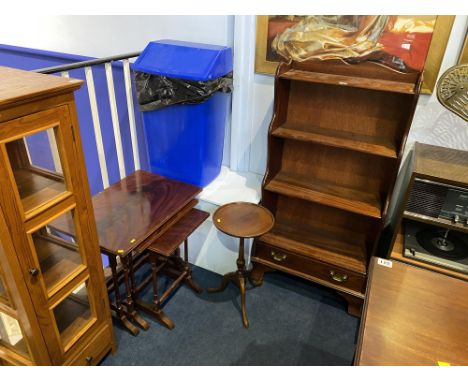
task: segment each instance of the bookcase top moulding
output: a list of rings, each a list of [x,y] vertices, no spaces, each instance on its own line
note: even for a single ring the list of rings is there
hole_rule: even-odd
[[[293,80],[344,86],[408,94],[413,94],[417,91],[418,81],[420,74],[419,72],[412,72],[406,73],[398,71],[381,64],[369,61],[356,64],[348,64],[340,60],[331,60],[326,62],[320,61],[292,62],[289,68],[278,69],[278,77]]]

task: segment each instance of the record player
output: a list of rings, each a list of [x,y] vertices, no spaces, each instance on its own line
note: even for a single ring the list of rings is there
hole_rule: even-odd
[[[404,229],[405,234],[404,241],[404,256],[413,259],[444,267],[468,274],[468,234],[433,225],[407,220]]]

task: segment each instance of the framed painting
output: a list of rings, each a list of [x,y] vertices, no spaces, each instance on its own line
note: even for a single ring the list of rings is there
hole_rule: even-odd
[[[255,72],[259,73],[274,74],[279,61],[292,59],[300,61],[313,58],[324,59],[338,58],[355,61],[362,60],[380,61],[394,69],[403,71],[424,70],[424,79],[422,92],[428,94],[433,91],[455,16],[438,16],[434,15],[414,16],[310,16],[288,15],[257,16]]]

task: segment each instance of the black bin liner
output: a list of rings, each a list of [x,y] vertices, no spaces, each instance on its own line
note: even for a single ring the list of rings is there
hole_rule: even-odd
[[[160,109],[173,104],[194,104],[201,103],[211,96],[215,92],[220,91],[224,93],[230,93],[233,89],[233,83],[232,72],[224,76],[212,80],[204,81],[200,81],[188,80],[156,75],[142,72],[135,72],[135,84],[139,106],[141,111],[152,111]]]

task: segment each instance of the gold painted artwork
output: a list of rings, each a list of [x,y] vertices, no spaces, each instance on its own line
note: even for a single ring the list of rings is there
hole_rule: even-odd
[[[364,16],[341,16],[337,15],[327,16],[312,15],[302,16],[271,16],[257,16],[257,37],[256,72],[262,72],[273,73],[279,61],[302,61],[314,59],[324,60],[339,59],[349,63],[354,63],[367,60],[378,62],[398,71],[407,72],[426,70],[425,64],[428,53],[434,44],[438,43],[433,38],[434,34],[449,33],[454,18],[441,20],[450,21],[450,28],[444,25],[445,30],[441,32],[439,23],[441,18],[434,15],[422,16],[392,16],[386,15]],[[431,82],[433,78],[429,75]]]

